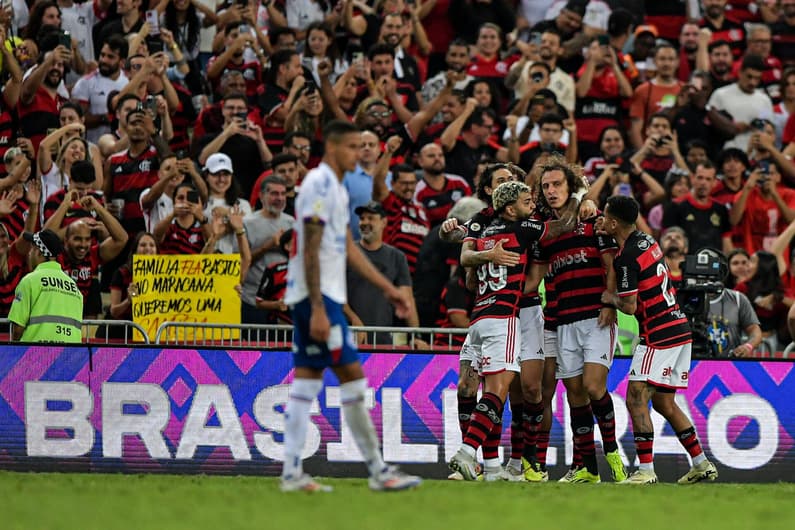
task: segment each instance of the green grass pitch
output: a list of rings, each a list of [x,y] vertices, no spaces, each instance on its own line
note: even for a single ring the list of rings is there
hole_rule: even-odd
[[[0,473],[0,527],[4,530],[56,530],[60,529],[103,530],[128,529],[142,530],[323,529],[411,530],[508,529],[666,529],[795,529],[795,484],[704,484],[688,487],[666,484],[638,487],[609,484],[589,485],[498,483],[465,483],[427,480],[418,490],[396,493],[371,493],[362,479],[331,479],[323,481],[336,487],[332,494],[282,494],[276,478],[146,475]]]

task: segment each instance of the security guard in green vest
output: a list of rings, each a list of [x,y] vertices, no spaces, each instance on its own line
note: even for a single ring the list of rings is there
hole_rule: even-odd
[[[75,282],[65,274],[57,260],[57,256],[63,252],[63,245],[59,235],[48,229],[35,233],[26,232],[23,237],[32,244],[28,256],[28,264],[31,272],[22,278],[15,291],[15,297],[8,316],[13,325],[12,336],[14,340],[31,343],[47,342],[54,343],[80,343],[82,339],[81,321],[83,310],[83,297]]]

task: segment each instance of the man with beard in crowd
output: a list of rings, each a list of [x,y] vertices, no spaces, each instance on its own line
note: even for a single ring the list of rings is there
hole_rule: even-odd
[[[574,112],[575,104],[575,82],[570,75],[558,67],[558,59],[562,53],[561,36],[559,32],[553,29],[548,29],[541,34],[537,54],[526,54],[516,63],[512,67],[505,81],[506,86],[514,89],[516,99],[520,99],[530,87],[530,70],[535,62],[542,62],[548,65],[550,70],[548,88],[555,94],[559,103],[570,112]]]
[[[60,84],[64,76],[65,66],[71,61],[72,55],[69,49],[58,43],[58,33],[49,33],[42,41],[38,64],[23,82],[18,109],[19,117],[19,125],[24,137],[30,138],[36,150],[49,129],[56,129],[60,127],[59,118],[59,110],[61,105],[65,100],[58,90]]]
[[[75,85],[72,91],[72,96],[80,105],[85,112],[86,137],[88,141],[96,143],[103,134],[111,133],[108,111],[108,96],[113,91],[120,92],[129,81],[121,68],[122,60],[128,56],[128,42],[119,35],[112,35],[102,47],[99,56],[98,69],[81,78]]]
[[[417,185],[414,198],[424,206],[431,227],[434,227],[446,219],[449,212],[453,206],[459,199],[472,194],[471,189],[464,178],[458,175],[445,173],[445,157],[442,149],[437,143],[430,143],[423,146],[419,154],[419,164],[422,169],[421,178]]]
[[[731,84],[734,80],[732,73],[732,57],[730,45],[726,40],[717,40],[710,43],[708,47],[708,51],[710,68],[710,73],[713,89],[717,89]]]
[[[780,20],[772,25],[771,29],[773,44],[773,54],[780,59],[785,68],[795,65],[795,0],[781,0],[779,9],[782,15]]]
[[[385,15],[380,30],[380,42],[385,44],[394,50],[394,71],[396,79],[413,87],[416,96],[421,102],[421,84],[420,71],[416,60],[403,49],[401,42],[403,35],[404,23],[403,16],[399,13],[390,13]]]
[[[706,69],[703,65],[699,65],[699,58],[698,54],[700,41],[700,29],[696,23],[688,22],[683,25],[680,32],[679,39],[680,46],[679,53],[679,65],[677,71],[677,78],[684,83],[688,81],[692,72],[698,69]]]
[[[668,270],[668,274],[671,281],[676,288],[680,288],[682,281],[682,266],[685,256],[689,251],[689,244],[686,233],[681,227],[675,226],[671,226],[664,230],[660,238],[660,244]]]
[[[449,45],[445,56],[445,60],[449,71],[459,73],[463,73],[464,77],[455,82],[454,89],[463,91],[466,87],[468,83],[475,78],[465,73],[465,69],[469,65],[470,59],[467,43],[460,39],[455,39]],[[448,82],[447,75],[447,71],[441,71],[423,83],[421,94],[423,101],[431,101],[444,89]],[[440,122],[442,116],[437,116]]]

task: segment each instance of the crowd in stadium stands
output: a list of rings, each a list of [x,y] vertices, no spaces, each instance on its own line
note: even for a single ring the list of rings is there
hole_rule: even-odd
[[[416,308],[407,322],[397,322],[387,307],[351,280],[351,322],[368,325],[466,326],[471,303],[457,265],[459,247],[439,240],[438,227],[460,199],[477,193],[482,169],[494,161],[515,163],[534,179],[533,166],[555,152],[582,166],[591,186],[586,197],[602,208],[610,195],[633,195],[642,206],[639,227],[661,240],[675,226],[671,258],[709,246],[731,257],[728,284],[747,296],[759,318],[765,340],[775,350],[788,344],[787,315],[795,294],[795,162],[795,0],[336,0],[88,0],[5,0],[0,11],[0,226],[0,317],[7,316],[15,288],[28,267],[15,246],[24,231],[48,227],[63,235],[65,250],[59,261],[84,293],[85,316],[130,319],[130,297],[136,294],[130,271],[131,254],[240,253],[244,271],[241,283],[243,323],[282,323],[290,320],[283,298],[293,210],[303,177],[322,157],[321,127],[332,118],[349,119],[362,129],[360,163],[343,181],[350,195],[351,230],[367,255],[400,286],[412,291]],[[673,280],[682,279],[678,260],[667,259]],[[110,291],[110,304],[103,307],[102,293]]]

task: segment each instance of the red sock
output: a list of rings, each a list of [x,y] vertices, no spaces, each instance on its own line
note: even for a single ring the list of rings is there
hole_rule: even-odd
[[[637,455],[640,463],[643,464],[651,464],[653,461],[653,445],[654,433],[636,433],[634,437]]]
[[[605,392],[604,396],[598,400],[591,402],[592,409],[597,420],[602,437],[602,444],[604,453],[608,453],[618,450],[615,434],[615,416],[613,402],[609,392]]]
[[[546,430],[537,430],[536,447],[536,451],[535,458],[542,470],[546,470],[546,461],[550,437],[550,431]]]
[[[524,432],[525,458],[530,461],[537,458],[537,448],[539,433],[539,427],[543,418],[544,407],[542,401],[537,403],[525,403],[524,412],[525,410],[524,421]],[[548,431],[547,433],[547,447],[548,445]]]
[[[495,460],[499,458],[499,448],[502,432],[502,423],[497,423],[487,436],[482,448],[484,461]]]
[[[687,451],[691,458],[701,455],[703,451],[693,426],[689,427],[689,428],[677,433],[676,434],[681,444]]]
[[[501,416],[503,403],[497,395],[490,393],[484,393],[481,399],[476,405],[475,410],[472,414],[468,429],[462,442],[476,450],[483,445],[487,437],[496,424],[501,424]]]

